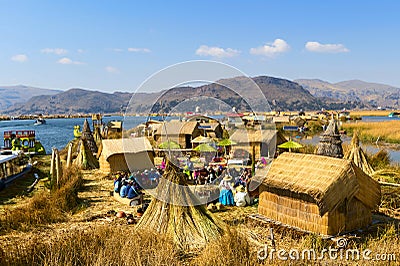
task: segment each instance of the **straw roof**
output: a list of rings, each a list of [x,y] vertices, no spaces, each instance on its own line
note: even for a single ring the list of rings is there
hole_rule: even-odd
[[[327,128],[325,132],[321,135],[319,145],[318,143],[316,154],[321,155],[338,158],[343,158],[343,152],[342,143],[339,132],[338,126],[335,120],[331,119]]]
[[[157,135],[176,135],[187,134],[191,135],[199,125],[197,121],[181,122],[183,121],[167,121],[169,122],[164,122],[163,125],[158,128],[156,133],[154,134]]]
[[[89,148],[86,140],[85,139],[81,139],[79,145],[79,150],[78,155],[74,161],[73,162],[74,165],[76,165],[81,168],[86,170],[91,169],[99,168],[99,163]]]
[[[327,212],[333,210],[343,202],[350,199],[354,196],[360,200],[363,204],[371,209],[375,209],[380,202],[380,185],[350,161],[344,159],[332,158],[310,154],[284,153],[274,160],[268,173],[263,183],[266,187],[268,191],[281,195],[306,201],[316,203],[318,207],[321,216]]]
[[[92,153],[96,153],[98,152],[98,148],[95,141],[89,125],[89,123],[87,119],[85,119],[83,128],[81,138],[82,139],[86,140],[88,146],[92,152]]]
[[[345,158],[350,160],[354,162],[355,164],[367,174],[370,175],[374,173],[374,171],[372,167],[369,163],[366,156],[363,151],[359,144],[359,140],[357,132],[354,132],[353,137],[351,142],[351,146],[350,150],[346,153]]]
[[[148,139],[144,137],[140,137],[136,138],[113,139],[102,140],[102,154],[107,160],[111,156],[116,154],[133,153],[137,153],[145,151],[152,151],[153,149]]]
[[[168,236],[172,238],[177,247],[183,250],[195,250],[204,247],[208,242],[216,239],[222,235],[224,231],[222,223],[206,210],[205,206],[200,204],[199,200],[187,185],[185,175],[173,164],[168,161],[165,171],[156,190],[156,197],[152,199],[151,203],[137,225],[137,229],[146,228]]]
[[[231,135],[230,139],[234,141],[239,144],[241,143],[260,142],[268,143],[270,142],[277,136],[278,132],[277,130],[254,130],[238,129]]]

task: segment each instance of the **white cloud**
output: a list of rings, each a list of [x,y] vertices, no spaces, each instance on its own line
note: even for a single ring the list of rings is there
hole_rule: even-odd
[[[127,49],[129,50],[127,51],[132,52],[138,52],[147,53],[151,52],[151,50],[147,48],[131,48],[133,47]]]
[[[250,49],[250,54],[257,55],[261,55],[269,57],[272,57],[278,55],[278,54],[286,52],[290,50],[290,47],[286,41],[282,39],[275,39],[273,43],[268,43],[263,46],[258,47]]]
[[[17,62],[22,62],[20,63],[28,61],[28,59],[27,55],[23,54],[18,54],[13,56],[12,55],[11,60]]]
[[[48,54],[52,54],[61,55],[66,54],[69,52],[65,49],[61,48],[45,48],[40,51],[43,53]]]
[[[105,69],[107,72],[112,73],[119,73],[119,70],[116,68],[111,66],[107,66]]]
[[[83,53],[86,52],[82,49],[78,49],[77,52],[79,53]]]
[[[122,52],[125,50],[118,48],[113,48],[112,51],[117,52]]]
[[[65,64],[65,65],[69,64],[80,65],[84,64],[83,62],[75,61],[71,60],[70,58],[64,57],[60,59],[56,62],[60,64]]]
[[[228,57],[232,57],[236,56],[240,54],[240,52],[241,51],[230,48],[226,48],[226,49],[218,47],[210,47],[206,45],[202,45],[195,51],[196,55],[203,56],[210,56],[220,58]]]
[[[318,42],[308,42],[305,44],[305,48],[309,51],[311,52],[328,53],[343,53],[351,51],[342,44],[322,44]]]

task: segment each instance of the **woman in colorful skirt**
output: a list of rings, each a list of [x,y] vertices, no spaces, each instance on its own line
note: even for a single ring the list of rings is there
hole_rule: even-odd
[[[232,206],[235,204],[232,190],[233,188],[231,184],[232,178],[232,177],[228,175],[224,177],[219,186],[221,190],[220,191],[219,202],[223,205],[228,206]]]

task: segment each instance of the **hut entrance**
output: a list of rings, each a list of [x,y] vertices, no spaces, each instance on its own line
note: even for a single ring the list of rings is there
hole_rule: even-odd
[[[191,149],[192,148],[192,144],[191,139],[192,141],[192,136],[187,134],[185,136],[185,145],[186,143],[185,147],[188,149]]]

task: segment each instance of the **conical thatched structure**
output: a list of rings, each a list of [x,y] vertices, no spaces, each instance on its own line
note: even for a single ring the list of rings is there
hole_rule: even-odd
[[[338,126],[335,120],[332,118],[330,121],[328,126],[326,130],[322,135],[320,138],[320,141],[317,147],[316,155],[320,155],[327,156],[337,158],[343,158],[343,152],[342,143],[339,132]]]
[[[93,154],[89,148],[85,139],[81,139],[79,145],[79,151],[77,157],[73,162],[73,164],[74,164],[81,168],[86,170],[88,169],[92,169],[99,168],[99,164],[97,159],[95,158]]]
[[[374,171],[372,167],[369,163],[362,149],[359,144],[359,140],[357,132],[354,132],[354,134],[351,143],[351,147],[350,149],[345,156],[345,158],[351,160],[368,175],[372,175]]]
[[[83,128],[82,132],[81,139],[86,140],[88,146],[92,152],[94,154],[98,152],[98,148],[95,141],[92,133],[87,119],[85,119]]]
[[[206,243],[222,235],[224,231],[220,222],[213,217],[199,201],[187,185],[185,176],[173,163],[167,162],[166,170],[156,190],[156,196],[151,202],[145,213],[137,225],[137,228],[146,228],[171,237],[179,248],[183,250],[194,250],[204,247]]]

